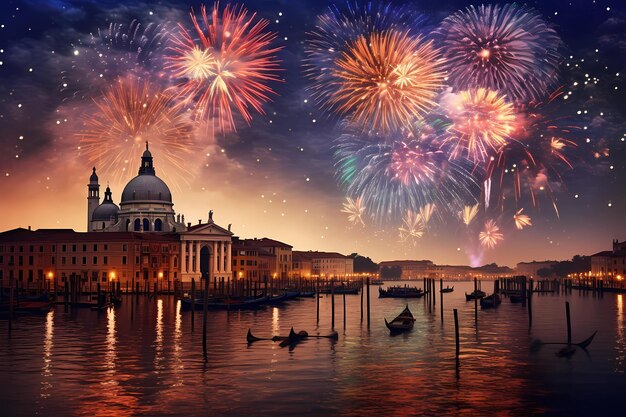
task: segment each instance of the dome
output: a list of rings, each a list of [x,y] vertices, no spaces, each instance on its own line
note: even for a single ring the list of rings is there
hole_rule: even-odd
[[[121,204],[136,202],[159,202],[172,203],[172,198],[170,190],[163,180],[154,175],[149,175],[143,174],[135,177],[126,185],[122,193],[121,200]]]
[[[105,201],[94,210],[92,216],[92,221],[109,221],[112,217],[115,219],[117,218],[119,207],[113,203]]]

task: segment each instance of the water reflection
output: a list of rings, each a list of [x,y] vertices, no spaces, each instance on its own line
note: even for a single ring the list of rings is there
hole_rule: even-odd
[[[617,355],[616,358],[616,366],[615,371],[617,372],[624,373],[625,369],[624,365],[626,357],[626,342],[624,338],[624,310],[623,295],[618,293],[617,298],[617,309],[616,350]]]
[[[183,378],[183,372],[184,367],[181,359],[182,345],[181,347],[182,331],[181,301],[177,299],[175,310],[174,335],[172,358],[172,369],[176,379],[175,385],[182,385],[184,381]]]
[[[51,369],[52,365],[52,356],[54,329],[54,309],[48,312],[46,317],[45,334],[43,348],[43,359],[44,363],[41,374],[43,378],[41,385],[41,391],[40,395],[42,398],[46,398],[50,396],[49,390],[52,388],[52,384],[49,379],[52,375]]]
[[[110,371],[110,375],[114,373],[116,364],[116,324],[115,309],[109,308],[107,311],[107,327],[106,344],[106,348],[104,361],[106,368]]]
[[[163,357],[163,300],[158,298],[157,305],[156,332],[155,345],[155,353],[154,366],[157,371],[161,368],[161,364]]]

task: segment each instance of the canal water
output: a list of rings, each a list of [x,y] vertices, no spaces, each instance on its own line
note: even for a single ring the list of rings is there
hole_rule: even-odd
[[[208,312],[208,359],[202,355],[202,314],[196,314],[193,329],[190,312],[181,311],[179,302],[169,295],[150,300],[142,296],[137,304],[128,296],[119,308],[101,313],[83,310],[65,312],[62,305],[42,316],[23,316],[14,322],[10,336],[6,320],[0,321],[0,415],[5,416],[285,416],[454,415],[466,416],[487,415],[602,415],[611,410],[621,413],[626,405],[625,320],[623,295],[605,294],[602,298],[577,293],[533,296],[533,325],[529,330],[527,310],[505,298],[500,308],[478,312],[478,326],[474,320],[474,303],[465,301],[464,292],[472,290],[472,282],[455,283],[454,293],[444,294],[444,318],[441,322],[439,293],[434,308],[424,300],[378,299],[376,286],[372,287],[370,329],[360,315],[360,296],[346,295],[347,319],[344,327],[342,297],[335,296],[337,342],[322,338],[306,340],[291,349],[266,340],[247,345],[245,335],[250,327],[256,336],[286,335],[291,327],[323,336],[331,331],[331,296],[320,299],[320,322],[317,326],[315,299],[305,299],[252,312]],[[579,349],[569,359],[556,356],[560,346],[546,344],[537,352],[529,348],[534,340],[566,342],[565,300],[571,303],[573,342],[580,341],[598,329],[597,337],[586,351]],[[413,331],[391,338],[382,318],[393,318],[408,304],[417,320]],[[454,307],[459,311],[461,355],[458,372],[455,365]],[[491,290],[492,283],[483,283],[483,290]]]

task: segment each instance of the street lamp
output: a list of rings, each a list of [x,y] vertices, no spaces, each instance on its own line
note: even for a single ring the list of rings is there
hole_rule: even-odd
[[[47,275],[47,291],[49,292],[50,290],[51,282],[54,278],[54,273],[51,271],[49,271]]]

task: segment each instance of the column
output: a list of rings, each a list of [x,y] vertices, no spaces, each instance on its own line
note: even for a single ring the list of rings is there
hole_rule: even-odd
[[[181,250],[180,254],[179,263],[178,264],[180,268],[181,274],[185,272],[186,272],[184,267],[183,266],[185,261],[186,251],[185,253],[186,247],[186,243],[185,241],[181,241]]]
[[[196,263],[195,261],[196,267],[196,273],[199,274],[201,273],[200,264],[200,256],[201,246],[199,241],[197,241],[195,242],[196,248]]]
[[[224,242],[220,241],[218,243],[218,254],[217,271],[220,272],[224,272],[222,271],[223,267],[223,243]]]
[[[186,271],[187,273],[191,272],[191,260],[192,256],[191,251],[191,242],[189,241],[188,240],[187,244],[186,251],[187,258],[186,261]]]
[[[226,249],[227,251],[226,255],[227,259],[226,272],[230,274],[232,277],[232,243],[228,242],[226,245]]]
[[[215,274],[218,270],[218,242],[213,242],[213,256],[212,269]]]

